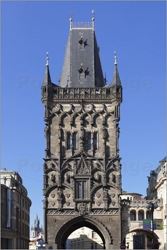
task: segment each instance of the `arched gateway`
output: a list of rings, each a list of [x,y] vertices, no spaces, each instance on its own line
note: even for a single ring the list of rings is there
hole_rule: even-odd
[[[107,250],[119,248],[121,240],[121,226],[119,196],[121,192],[121,170],[119,152],[119,131],[120,105],[122,98],[122,89],[117,66],[117,58],[115,57],[113,82],[107,85],[103,75],[99,55],[99,51],[96,40],[94,28],[94,17],[92,20],[89,24],[75,24],[70,18],[70,29],[62,75],[59,86],[52,83],[49,70],[48,59],[47,58],[45,75],[42,88],[42,98],[45,108],[45,121],[46,151],[44,167],[44,201],[45,223],[45,240],[49,247],[56,249],[65,248],[65,241],[72,231],[82,226],[87,226],[99,234]]]
[[[101,223],[86,216],[84,217],[80,216],[76,218],[71,220],[61,227],[59,231],[56,236],[55,240],[56,246],[57,244],[58,249],[66,249],[65,244],[68,237],[72,232],[81,227],[86,226],[94,231],[99,234],[103,242],[104,249],[108,249],[109,248],[107,247],[112,245],[112,238],[108,231]]]

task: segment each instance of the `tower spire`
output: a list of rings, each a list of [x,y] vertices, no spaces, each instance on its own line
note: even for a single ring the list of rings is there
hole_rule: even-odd
[[[92,15],[91,22],[92,20],[92,27],[94,31],[95,27],[95,11],[93,10],[91,11]]]
[[[117,54],[115,50],[114,53],[114,65],[117,65]]]
[[[118,65],[118,60],[116,50],[114,53],[114,72],[112,81],[112,85],[121,85],[121,81],[119,76]]]
[[[47,51],[46,53],[46,66],[50,65],[49,64],[49,55]]]
[[[71,16],[69,19],[70,25],[70,31],[72,28],[72,24],[73,20]]]
[[[46,59],[45,68],[45,72],[44,76],[43,85],[46,85],[51,84],[51,80],[49,68],[49,56],[47,51],[46,53]]]

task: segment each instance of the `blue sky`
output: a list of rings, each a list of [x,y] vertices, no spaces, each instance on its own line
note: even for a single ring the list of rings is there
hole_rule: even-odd
[[[147,186],[147,177],[151,169],[157,168],[158,162],[166,155],[165,130],[166,123],[165,118],[165,59],[166,55],[165,46],[165,2],[160,1],[138,2],[55,2],[31,2],[2,2],[2,9],[2,94],[2,152],[1,166],[19,172],[27,189],[32,202],[31,213],[31,224],[37,212],[42,221],[42,184],[44,148],[44,124],[43,120],[44,110],[41,101],[41,85],[44,73],[45,53],[49,51],[51,77],[53,82],[58,82],[61,73],[69,27],[69,16],[73,17],[74,21],[89,21],[91,17],[91,10],[95,9],[95,18],[96,34],[99,47],[103,71],[107,76],[108,82],[112,80],[114,50],[118,51],[119,69],[123,87],[123,102],[121,106],[120,137],[120,155],[122,159],[122,177],[123,189],[132,192],[138,192],[144,194]]]

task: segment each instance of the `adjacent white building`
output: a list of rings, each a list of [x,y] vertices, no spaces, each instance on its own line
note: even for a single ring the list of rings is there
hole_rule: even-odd
[[[123,239],[126,243],[126,247],[130,249],[147,249],[158,248],[162,250],[167,250],[167,159],[164,158],[156,169],[150,172],[150,176],[148,177],[148,181],[147,196],[143,197],[141,194],[124,192],[121,196],[121,201],[129,201],[129,203],[125,203],[122,207],[122,231]]]
[[[159,165],[155,170],[150,172],[150,176],[148,178],[149,186],[148,184],[147,193],[147,197],[153,199],[158,199],[160,202],[160,206],[155,210],[154,215],[155,218],[159,219],[160,226],[163,230],[155,230],[155,233],[158,235],[160,243],[161,243],[160,248],[161,249],[167,249],[167,159],[166,157],[162,160],[161,160]]]

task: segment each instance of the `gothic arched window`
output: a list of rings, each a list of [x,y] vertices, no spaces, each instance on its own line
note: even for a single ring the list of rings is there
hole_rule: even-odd
[[[144,210],[139,210],[138,213],[138,220],[140,221],[144,220]]]
[[[86,131],[85,134],[85,148],[86,150],[90,150],[91,149],[92,141],[92,135],[90,131]]]
[[[72,134],[69,132],[67,132],[67,135],[66,139],[67,137],[66,143],[67,141],[66,146],[67,144],[67,149],[71,149],[72,147]]]
[[[74,133],[68,132],[67,131],[66,138],[66,143],[67,149],[75,149],[73,150],[77,149],[77,132],[72,132]]]
[[[130,213],[130,220],[132,221],[136,221],[136,211],[135,210],[131,210]]]
[[[98,133],[96,130],[93,134],[93,146],[94,150],[98,149]]]
[[[80,199],[82,200],[87,198],[87,193],[88,189],[87,184],[87,180],[76,180],[76,193],[75,191],[76,195],[76,199]]]

